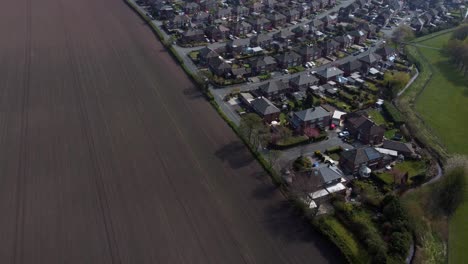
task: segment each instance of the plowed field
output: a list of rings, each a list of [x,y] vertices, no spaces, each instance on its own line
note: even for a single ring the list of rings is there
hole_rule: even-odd
[[[340,261],[335,250],[309,228],[308,224],[295,215],[241,142],[199,93],[143,22],[122,0],[16,0],[3,2],[0,11],[0,171],[0,263],[233,263],[323,263],[329,260]]]

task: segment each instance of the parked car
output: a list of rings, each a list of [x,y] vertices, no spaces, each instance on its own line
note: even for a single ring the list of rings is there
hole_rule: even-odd
[[[345,138],[349,136],[351,134],[347,131],[343,131],[338,133],[338,137],[343,138]]]

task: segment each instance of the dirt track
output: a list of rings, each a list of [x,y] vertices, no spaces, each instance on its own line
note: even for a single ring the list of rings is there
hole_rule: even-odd
[[[197,91],[140,19],[121,0],[39,0],[5,1],[0,9],[0,31],[3,35],[0,48],[0,263],[277,263],[320,263],[340,260],[335,251],[292,212],[258,165],[233,133]]]

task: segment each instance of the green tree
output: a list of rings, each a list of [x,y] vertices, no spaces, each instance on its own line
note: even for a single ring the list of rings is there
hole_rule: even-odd
[[[248,113],[242,117],[239,128],[240,128],[241,133],[247,140],[250,144],[252,143],[254,134],[258,131],[262,129],[264,126],[263,119],[262,121],[261,117],[254,113]]]
[[[400,45],[403,42],[407,42],[415,38],[415,35],[413,31],[409,26],[402,24],[393,32],[391,38],[392,42],[396,44],[396,45]]]
[[[434,213],[441,213],[446,216],[450,217],[456,210],[464,200],[464,196],[466,192],[466,184],[467,170],[465,166],[460,166],[446,172],[441,181],[435,184],[433,192],[434,194],[434,199],[432,204],[432,208]]]

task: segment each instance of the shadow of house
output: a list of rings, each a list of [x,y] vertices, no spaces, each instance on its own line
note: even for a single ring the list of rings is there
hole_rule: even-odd
[[[349,131],[350,136],[358,140],[364,144],[377,145],[382,143],[383,141],[385,130],[382,126],[379,126],[372,121],[368,118],[360,114],[354,113],[347,115],[344,124],[345,129]]]

